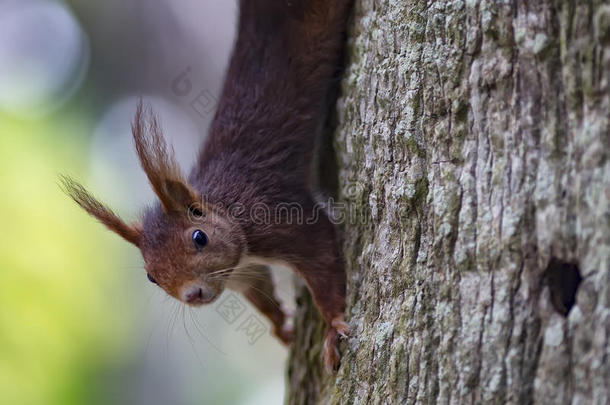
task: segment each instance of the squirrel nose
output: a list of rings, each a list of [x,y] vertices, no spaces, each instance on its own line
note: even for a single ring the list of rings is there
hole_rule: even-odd
[[[191,305],[199,305],[208,303],[214,300],[218,296],[217,292],[213,289],[208,287],[204,287],[197,285],[192,285],[183,289],[181,300]]]

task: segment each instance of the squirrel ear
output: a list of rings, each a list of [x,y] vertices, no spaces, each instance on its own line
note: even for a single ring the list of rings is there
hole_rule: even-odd
[[[150,107],[145,108],[140,99],[132,127],[132,131],[135,147],[142,167],[148,178],[153,189],[160,200],[164,210],[168,212],[182,209],[184,200],[188,196],[190,188],[185,184],[184,177],[174,156],[173,148],[167,145],[162,135],[161,127],[155,115]]]
[[[165,179],[164,184],[165,194],[172,200],[172,207],[165,207],[166,209],[170,209],[176,211],[184,210],[185,214],[189,208],[198,201],[198,194],[190,186],[181,181],[172,179]]]
[[[82,208],[97,219],[109,229],[118,234],[126,240],[134,245],[139,246],[142,232],[141,225],[137,224],[129,225],[121,219],[109,208],[94,197],[80,184],[68,176],[60,176],[62,190],[69,196]]]

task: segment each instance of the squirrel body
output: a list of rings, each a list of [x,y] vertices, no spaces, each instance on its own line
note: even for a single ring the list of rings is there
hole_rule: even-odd
[[[286,327],[286,317],[276,298],[268,267],[269,263],[281,263],[292,269],[304,279],[327,326],[324,345],[325,363],[330,370],[339,364],[338,335],[348,335],[349,329],[343,318],[345,303],[345,276],[344,261],[335,228],[325,212],[317,209],[315,200],[314,159],[318,133],[327,109],[326,102],[342,51],[344,31],[352,0],[297,0],[289,2],[269,0],[240,0],[238,33],[215,116],[197,162],[186,179],[166,144],[155,115],[140,102],[132,127],[137,154],[159,201],[145,212],[140,223],[127,224],[73,180],[63,177],[65,190],[81,207],[141,250],[149,279],[183,302],[195,306],[213,302],[226,286],[240,291],[274,324],[274,333],[285,343],[292,341],[292,331]]]

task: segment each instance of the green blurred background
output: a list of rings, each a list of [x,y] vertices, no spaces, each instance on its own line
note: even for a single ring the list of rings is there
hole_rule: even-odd
[[[185,170],[192,164],[197,149],[206,133],[221,84],[235,29],[236,5],[234,1],[190,0],[152,2],[141,0],[99,2],[38,0],[0,0],[0,237],[0,404],[270,404],[282,402],[285,349],[267,333],[253,344],[211,306],[194,311],[183,307],[146,280],[139,252],[80,211],[58,188],[58,173],[73,175],[128,220],[137,217],[142,207],[154,199],[131,147],[130,122],[137,100],[141,95],[160,114],[166,137],[171,141]],[[281,296],[290,301],[290,275],[277,273]],[[248,305],[246,313],[258,314]]]

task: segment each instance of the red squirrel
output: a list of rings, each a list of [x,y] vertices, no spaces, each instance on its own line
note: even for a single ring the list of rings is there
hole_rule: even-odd
[[[207,138],[188,178],[183,175],[174,157],[172,147],[167,147],[155,114],[140,102],[132,126],[135,147],[142,166],[159,201],[146,210],[139,223],[127,224],[70,177],[62,177],[63,188],[84,210],[141,250],[149,280],[182,302],[194,306],[212,303],[226,287],[238,290],[272,322],[274,334],[288,345],[292,339],[292,331],[286,327],[286,316],[279,306],[267,265],[274,263],[286,264],[304,279],[327,326],[324,344],[324,361],[330,371],[339,365],[338,337],[350,333],[344,318],[346,281],[344,261],[335,228],[325,212],[317,210],[314,198],[314,156],[317,136],[327,109],[327,100],[342,51],[344,33],[352,0],[240,0],[238,32],[218,106]],[[301,211],[301,218],[316,218],[312,221],[300,221],[290,217],[291,210],[276,209],[288,203]],[[256,218],[256,209],[268,210],[272,217]]]

